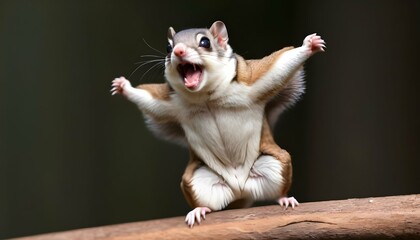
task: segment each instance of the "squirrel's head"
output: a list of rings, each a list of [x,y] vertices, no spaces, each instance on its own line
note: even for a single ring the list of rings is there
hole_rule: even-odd
[[[228,43],[228,35],[226,27],[224,23],[220,21],[216,21],[209,29],[201,28],[188,29],[176,33],[172,26],[168,30],[168,38],[167,55],[165,61],[165,75],[167,80],[175,91],[189,94],[215,91],[218,86],[224,82],[233,78],[236,70],[234,65],[235,61],[232,49]]]

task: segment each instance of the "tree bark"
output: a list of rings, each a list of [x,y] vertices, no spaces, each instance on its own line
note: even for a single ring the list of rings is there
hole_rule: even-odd
[[[219,240],[226,239],[390,239],[394,238],[403,239],[420,239],[420,194],[412,195],[330,201],[302,203],[297,208],[285,210],[281,207],[276,205],[234,210],[228,210],[209,214],[204,222],[190,229],[184,224],[184,217],[179,217],[100,227],[84,229],[20,238],[20,240],[68,240],[73,239],[88,240],[123,240],[146,239],[215,239]]]

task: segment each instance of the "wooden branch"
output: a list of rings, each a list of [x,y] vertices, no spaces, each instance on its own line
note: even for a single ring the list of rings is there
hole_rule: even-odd
[[[123,240],[146,239],[279,239],[385,239],[393,238],[404,239],[420,239],[420,194],[412,195],[330,201],[303,203],[298,207],[294,209],[283,210],[280,206],[268,206],[245,209],[223,211],[209,214],[204,222],[199,226],[190,229],[183,223],[184,217],[179,217],[100,227],[62,232],[22,238],[19,240],[68,240],[72,239],[87,240]]]

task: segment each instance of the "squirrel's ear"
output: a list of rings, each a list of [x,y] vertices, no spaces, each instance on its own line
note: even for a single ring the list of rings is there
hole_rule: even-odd
[[[217,42],[221,47],[226,48],[228,41],[228,33],[225,24],[221,21],[217,21],[213,23],[209,30],[210,30],[211,33],[217,41]]]
[[[169,27],[167,35],[168,41],[171,42],[173,41],[173,37],[176,33],[174,29],[171,27]]]

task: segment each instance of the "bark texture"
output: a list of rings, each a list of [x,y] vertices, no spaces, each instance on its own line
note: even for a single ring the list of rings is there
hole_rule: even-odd
[[[148,239],[279,239],[420,239],[420,194],[412,195],[328,201],[303,203],[293,210],[289,209],[285,210],[279,206],[267,206],[244,209],[223,211],[209,214],[204,222],[200,225],[190,229],[183,223],[184,217],[179,217],[84,229],[20,238],[20,240],[68,240],[72,239],[87,240],[123,240]]]

